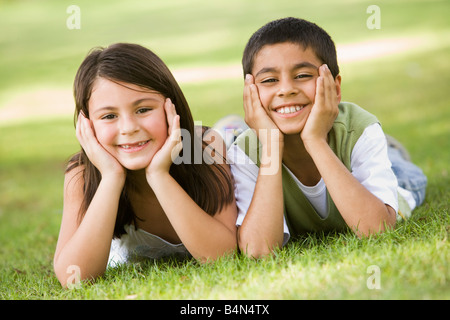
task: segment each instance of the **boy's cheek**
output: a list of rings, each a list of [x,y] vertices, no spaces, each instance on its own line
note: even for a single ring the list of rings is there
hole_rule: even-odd
[[[258,87],[259,98],[262,105],[267,111],[269,107],[271,102],[271,100],[273,95],[266,91],[264,88]]]

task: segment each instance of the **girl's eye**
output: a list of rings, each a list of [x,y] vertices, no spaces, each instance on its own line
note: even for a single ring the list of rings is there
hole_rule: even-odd
[[[100,119],[105,120],[111,120],[115,118],[116,116],[113,114],[108,114],[104,116]]]
[[[146,107],[143,108],[141,108],[137,110],[137,113],[140,114],[145,113],[153,109]]]

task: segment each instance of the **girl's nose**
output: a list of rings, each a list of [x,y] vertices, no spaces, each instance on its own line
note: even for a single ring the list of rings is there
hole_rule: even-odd
[[[122,118],[120,122],[120,134],[125,135],[129,135],[134,133],[138,131],[139,129],[139,125],[138,120],[131,116],[127,117],[122,117]]]

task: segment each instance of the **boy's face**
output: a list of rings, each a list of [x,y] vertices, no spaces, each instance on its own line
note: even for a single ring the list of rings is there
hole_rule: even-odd
[[[264,46],[256,55],[252,71],[262,104],[269,116],[278,127],[285,134],[298,134],[303,128],[314,104],[316,91],[316,84],[319,73],[319,68],[323,63],[310,48],[304,49],[303,47],[293,43],[287,42]],[[338,94],[340,95],[340,75],[335,80]]]

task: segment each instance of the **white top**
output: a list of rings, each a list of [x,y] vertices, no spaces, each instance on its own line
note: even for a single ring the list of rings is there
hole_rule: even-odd
[[[125,225],[124,228],[126,232],[119,238],[113,239],[111,245],[110,253],[108,261],[108,267],[114,267],[127,262],[138,261],[142,259],[159,259],[164,257],[173,256],[180,258],[190,257],[190,254],[182,243],[178,244],[173,244],[157,236],[140,229],[136,229],[133,225]]]
[[[352,175],[365,187],[373,194],[386,204],[390,206],[398,213],[398,206],[397,191],[403,196],[413,210],[416,204],[410,192],[399,187],[395,176],[391,168],[391,163],[387,154],[387,144],[385,136],[379,124],[375,123],[367,127],[356,143],[352,151],[351,158],[351,163]],[[237,226],[241,225],[251,202],[255,187],[259,169],[257,165],[236,145],[232,145],[228,151],[227,156],[228,161],[232,163],[231,168],[235,182],[235,194],[238,211]],[[303,185],[287,167],[285,167],[304,194],[322,218],[327,217],[327,204],[326,187],[322,178],[317,185],[311,187]],[[284,245],[290,237],[288,227],[284,218]]]

